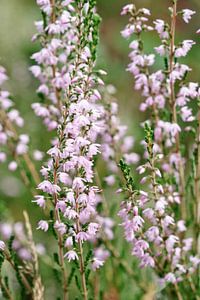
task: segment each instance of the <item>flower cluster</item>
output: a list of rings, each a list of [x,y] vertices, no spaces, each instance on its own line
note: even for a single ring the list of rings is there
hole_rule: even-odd
[[[171,25],[159,19],[155,21],[153,26],[146,25],[151,11],[144,9],[137,10],[134,5],[128,5],[123,8],[122,15],[130,14],[129,23],[122,32],[123,38],[129,38],[134,34],[136,38],[130,42],[131,51],[129,55],[131,61],[127,70],[133,74],[135,82],[135,89],[140,91],[145,100],[140,106],[140,111],[150,111],[150,119],[144,124],[146,135],[145,141],[141,141],[145,148],[145,155],[146,163],[138,167],[138,172],[142,175],[141,184],[148,184],[148,190],[138,190],[135,186],[128,167],[125,162],[121,161],[120,165],[126,181],[127,201],[123,202],[119,214],[122,219],[126,238],[133,246],[132,254],[140,259],[140,267],[149,266],[153,267],[165,282],[176,284],[191,275],[188,275],[195,271],[199,263],[199,259],[192,255],[192,238],[186,238],[187,229],[185,224],[187,220],[185,212],[186,208],[185,199],[186,195],[185,176],[184,171],[186,160],[181,149],[181,135],[182,131],[192,132],[196,124],[192,123],[196,118],[192,109],[189,105],[191,100],[199,98],[199,85],[193,82],[185,83],[186,76],[191,69],[186,65],[179,62],[179,57],[185,57],[195,43],[191,40],[185,40],[179,45],[175,46],[175,20],[178,14],[176,0],[170,10],[171,15]],[[142,33],[154,30],[157,32],[163,44],[155,48],[156,53],[145,54],[143,45]],[[164,58],[165,70],[155,70],[155,66],[156,54]],[[187,10],[182,10],[183,20],[187,23],[194,12]]]
[[[30,67],[30,69],[33,74],[40,82],[37,92],[41,99],[41,102],[33,103],[32,107],[36,115],[42,118],[48,130],[55,130],[60,123],[60,119],[62,115],[62,106],[64,105],[66,97],[66,91],[69,87],[72,79],[69,74],[73,72],[76,49],[76,45],[80,42],[77,24],[76,11],[72,1],[55,1],[52,6],[50,1],[36,1],[42,11],[44,16],[43,20],[35,23],[38,33],[33,36],[33,41],[39,41],[42,48],[41,50],[35,53],[31,57],[37,64]],[[87,55],[90,55],[86,47],[85,52],[81,53],[83,59],[87,60]],[[83,8],[83,12],[87,15],[87,2]]]
[[[49,89],[54,97],[59,93],[61,103],[57,97],[56,103],[60,105],[60,114],[55,124],[57,128],[57,138],[52,148],[47,152],[50,157],[47,165],[42,168],[41,172],[45,180],[38,185],[38,189],[46,194],[36,196],[35,202],[40,206],[45,208],[46,204],[50,200],[54,214],[52,219],[48,221],[42,220],[38,223],[38,228],[47,231],[51,223],[58,237],[60,250],[59,252],[60,264],[64,265],[63,258],[66,257],[68,261],[79,260],[82,277],[82,285],[84,296],[87,292],[86,289],[83,250],[82,245],[85,241],[89,241],[94,239],[100,226],[97,222],[97,217],[96,206],[98,202],[98,195],[99,189],[93,184],[94,172],[94,158],[99,152],[99,145],[95,142],[101,130],[101,111],[97,103],[101,96],[96,87],[104,82],[99,78],[99,73],[94,71],[96,56],[96,46],[98,37],[97,32],[98,30],[99,18],[95,11],[94,3],[80,1],[79,5],[75,3],[70,4],[58,18],[54,17],[50,14],[50,21],[44,31],[60,36],[60,31],[64,30],[62,35],[65,43],[60,40],[60,51],[48,54],[44,60],[42,53],[47,51],[47,45],[38,53],[33,55],[39,63],[42,63],[43,75],[49,70],[49,75],[53,79],[45,77],[45,83],[49,85]],[[104,261],[94,257],[94,270],[102,265]],[[43,107],[39,105],[37,108],[37,114],[40,115],[40,111],[43,111]],[[61,56],[63,60],[59,65],[60,69],[55,66]],[[69,25],[73,25],[73,32],[70,31]],[[55,59],[48,60],[52,54]],[[50,38],[50,44],[54,40]],[[72,45],[75,40],[75,47]],[[56,8],[52,6],[52,11]],[[66,42],[69,41],[70,45]]]

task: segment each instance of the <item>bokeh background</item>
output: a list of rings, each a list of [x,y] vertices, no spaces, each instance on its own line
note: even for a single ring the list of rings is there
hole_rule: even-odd
[[[7,68],[10,79],[7,86],[13,96],[17,107],[20,111],[25,120],[25,131],[29,132],[31,137],[31,148],[46,151],[49,147],[49,136],[44,128],[40,119],[35,117],[31,109],[31,103],[39,101],[35,92],[38,83],[32,76],[28,69],[32,63],[30,57],[40,46],[36,43],[31,43],[31,37],[35,32],[34,21],[40,19],[40,12],[34,0],[0,0],[0,64]],[[114,85],[117,89],[117,96],[119,104],[120,114],[123,122],[129,126],[129,133],[135,136],[136,140],[136,148],[139,147],[139,141],[143,134],[139,124],[145,118],[144,114],[139,113],[138,107],[141,99],[139,94],[134,92],[132,76],[125,71],[128,61],[128,42],[121,37],[120,33],[127,21],[127,17],[120,17],[120,11],[122,6],[128,3],[126,0],[97,0],[98,6],[98,10],[102,18],[100,43],[98,55],[98,66],[106,70],[108,74],[106,82]],[[0,203],[11,211],[13,220],[18,220],[22,219],[22,210],[25,209],[30,213],[33,226],[35,227],[40,215],[40,210],[35,207],[31,202],[31,197],[29,192],[14,175],[10,175],[5,166],[0,166]],[[178,8],[189,8],[198,12],[188,25],[179,19],[177,26],[177,42],[186,39],[193,39],[199,44],[199,36],[195,33],[200,26],[199,22],[200,0],[181,0]],[[171,1],[165,0],[135,0],[134,3],[139,7],[146,7],[152,9],[152,19],[157,18],[169,19],[168,8]],[[195,46],[190,53],[189,57],[184,59],[184,63],[189,64],[193,71],[189,79],[193,81],[198,81],[200,74],[199,62],[200,60],[199,47]],[[159,45],[159,40],[153,32],[150,36],[146,36],[146,50],[151,51],[154,46]],[[163,63],[158,60],[158,65]],[[131,296],[125,299],[133,299]]]

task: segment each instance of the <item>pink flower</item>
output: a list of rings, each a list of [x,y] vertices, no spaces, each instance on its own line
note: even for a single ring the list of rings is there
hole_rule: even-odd
[[[89,223],[87,233],[88,231],[88,234],[92,236],[95,235],[96,235],[97,231],[98,231],[100,226],[98,225],[100,224],[94,223]]]
[[[65,201],[61,200],[60,199],[57,203],[57,206],[56,207],[62,211],[60,212],[63,212],[64,213],[66,209],[66,205]]]
[[[186,238],[188,239],[184,239],[183,242],[184,245],[183,248],[184,251],[187,252],[190,250],[191,250],[192,246],[193,239],[191,238]]]
[[[121,15],[125,15],[132,11],[134,9],[134,5],[133,4],[129,4],[127,5],[126,5],[122,8]]]
[[[191,49],[194,44],[197,44],[192,40],[184,40],[182,43],[182,47],[176,49],[175,52],[175,56],[178,57],[182,57],[186,56]]]
[[[60,155],[60,151],[56,146],[47,151],[47,155],[48,154],[52,157],[59,157]]]
[[[67,258],[70,263],[71,260],[75,261],[73,260],[78,260],[79,259],[77,253],[73,250],[71,250],[69,251],[63,256]]]
[[[8,166],[8,169],[11,171],[15,171],[16,170],[18,166],[16,162],[17,161],[11,161]]]
[[[124,158],[127,164],[137,164],[139,162],[140,156],[136,153],[125,153],[124,156]]]
[[[6,154],[4,152],[0,152],[0,162],[5,162],[6,160]]]
[[[40,207],[44,209],[46,204],[46,203],[45,199],[43,195],[39,195],[35,196],[35,198],[36,200],[31,201],[33,202],[37,202],[35,203]]]
[[[183,232],[187,230],[185,229],[187,229],[185,225],[185,221],[183,220],[179,220],[177,223],[178,230],[179,232]]]
[[[155,262],[153,258],[147,253],[145,253],[143,257],[142,255],[140,266],[141,268],[149,266],[153,268],[155,267]]]
[[[166,283],[167,282],[173,283],[173,284],[177,282],[175,275],[173,273],[169,273],[167,275],[166,273],[164,280],[165,278]]]
[[[174,235],[170,235],[166,241],[166,248],[168,253],[171,253],[173,251],[175,244],[179,242],[179,238],[178,237]]]
[[[133,33],[135,32],[135,26],[133,25],[129,26],[131,27],[127,27],[122,31],[121,32],[122,37],[127,38],[129,38],[132,34]]]
[[[115,184],[115,176],[114,175],[110,175],[106,177],[105,176],[104,181],[105,181],[107,185],[111,186]]]
[[[55,194],[61,191],[61,188],[57,185],[53,184],[49,181],[47,180],[45,180],[38,185],[38,189],[43,190],[41,191],[46,192],[50,194]]]
[[[143,225],[144,221],[142,217],[138,215],[138,216],[133,217],[132,223],[133,221],[132,225],[133,223],[133,230],[135,231],[139,231],[140,229]]]
[[[44,155],[44,153],[38,150],[34,150],[33,153],[33,158],[37,161],[41,161],[43,159]]]
[[[58,231],[60,235],[64,235],[66,232],[66,225],[64,223],[57,221],[56,221],[54,225],[54,228]]]
[[[192,263],[195,268],[197,268],[200,263],[200,259],[196,256],[190,256],[190,258],[189,258],[191,263]]]
[[[81,242],[81,243],[88,240],[88,234],[87,233],[82,231],[83,232],[79,232],[76,236],[76,240]]]
[[[29,68],[30,70],[37,79],[41,74],[41,67],[36,65],[33,66]]]
[[[0,144],[5,145],[7,141],[7,137],[6,133],[2,132],[0,132]]]
[[[131,49],[137,50],[139,46],[139,42],[136,40],[135,40],[131,42],[129,46]]]
[[[145,234],[147,238],[150,242],[155,241],[159,235],[159,230],[157,226],[153,226],[149,228],[145,233]]]
[[[184,9],[182,10],[183,16],[183,20],[186,22],[184,23],[189,23],[189,22],[191,18],[196,12],[189,9]]]
[[[164,45],[159,45],[161,46],[157,47],[154,48],[156,52],[162,56],[165,56],[166,54],[166,50]]]
[[[92,269],[95,271],[100,268],[100,267],[104,265],[104,261],[103,261],[99,259],[94,257],[93,260],[92,265]]]
[[[65,242],[65,247],[69,248],[73,246],[73,238],[71,236],[67,238]]]
[[[83,191],[85,187],[84,183],[83,178],[77,177],[73,180],[73,184],[72,187],[73,189],[78,191],[81,192]]]
[[[37,0],[37,3],[46,14],[50,15],[51,13],[51,5],[49,0]]]
[[[40,229],[44,231],[45,232],[48,230],[49,226],[47,221],[42,220],[38,222],[38,226],[37,229]]]
[[[164,229],[168,229],[166,228],[171,225],[175,225],[175,221],[174,220],[171,216],[167,215],[166,215],[163,220],[162,224],[163,224]]]
[[[28,146],[27,145],[22,143],[18,143],[16,148],[16,152],[18,155],[22,155],[26,153],[27,153],[28,149]]]
[[[158,33],[162,39],[167,39],[169,37],[169,33],[165,30],[165,22],[163,20],[159,19],[158,18],[155,22],[154,20],[155,28],[155,29]]]
[[[149,9],[143,8],[141,10],[143,14],[150,16],[151,14]]]
[[[66,217],[68,217],[69,220],[74,219],[76,219],[78,217],[78,213],[73,209],[71,209],[68,207],[67,207],[64,213],[65,218]]]

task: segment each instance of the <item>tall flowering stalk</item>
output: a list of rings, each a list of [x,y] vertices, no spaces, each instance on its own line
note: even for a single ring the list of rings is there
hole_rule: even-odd
[[[186,176],[184,169],[191,166],[188,162],[186,148],[182,143],[183,132],[191,136],[196,127],[196,118],[193,111],[189,106],[191,100],[199,98],[199,84],[191,82],[186,84],[187,73],[192,70],[186,65],[179,62],[179,58],[186,56],[195,42],[191,40],[187,40],[175,46],[175,36],[176,18],[180,13],[187,24],[194,12],[187,9],[177,13],[177,1],[175,0],[169,9],[171,16],[171,25],[160,19],[155,21],[153,26],[148,25],[149,10],[144,8],[137,10],[134,4],[126,5],[122,11],[122,15],[130,15],[129,23],[122,32],[123,38],[128,38],[135,34],[135,39],[130,42],[131,51],[130,56],[131,62],[127,69],[133,74],[135,81],[135,89],[140,90],[145,99],[140,107],[140,111],[150,111],[150,119],[144,125],[146,138],[144,142],[146,163],[138,167],[139,174],[144,174],[141,183],[149,185],[147,190],[137,189],[131,176],[130,169],[122,159],[120,166],[126,181],[124,190],[127,194],[127,201],[123,202],[119,215],[122,217],[126,238],[133,246],[133,255],[139,258],[141,267],[150,266],[155,269],[158,275],[163,278],[163,283],[173,283],[178,299],[183,299],[178,285],[184,286],[180,283],[185,280],[189,281],[191,289],[195,292],[195,287],[192,281],[192,275],[198,267],[199,260],[192,250],[192,238],[185,237],[187,233],[186,222],[188,218],[186,212],[190,205],[186,201]],[[145,54],[144,49],[144,43],[142,37],[143,32],[153,31],[157,32],[161,40],[161,45],[155,48],[156,53],[164,58],[165,69],[155,71],[155,54]],[[195,183],[195,193],[199,195],[198,183]],[[188,145],[189,150],[193,147]]]
[[[34,76],[40,81],[40,85],[37,90],[37,92],[42,101],[31,105],[37,115],[41,117],[49,130],[56,130],[62,115],[62,107],[65,101],[66,94],[66,90],[71,83],[69,75],[70,69],[72,67],[71,62],[73,62],[75,57],[75,49],[78,39],[76,25],[76,19],[73,15],[75,9],[71,3],[74,1],[42,1],[38,0],[37,3],[41,10],[43,18],[43,20],[35,22],[38,33],[33,36],[33,41],[39,41],[42,47],[42,49],[31,56],[36,61],[38,65],[32,65],[30,69]]]
[[[103,82],[98,76],[98,73],[94,71],[96,56],[96,47],[98,39],[98,30],[99,18],[95,11],[95,1],[81,1],[77,3],[73,1],[67,1],[66,6],[64,0],[63,4],[68,8],[62,13],[66,15],[68,21],[73,24],[73,36],[76,42],[71,52],[72,58],[68,60],[64,70],[68,83],[61,90],[65,92],[62,96],[62,107],[60,107],[60,116],[57,121],[58,130],[57,133],[57,140],[54,145],[48,152],[51,158],[47,167],[43,167],[41,171],[44,176],[45,180],[38,185],[38,189],[46,193],[45,198],[43,195],[37,196],[36,201],[41,207],[45,208],[47,201],[51,205],[53,214],[51,220],[48,221],[40,220],[38,228],[47,231],[50,223],[56,233],[58,241],[58,249],[59,263],[62,272],[63,290],[64,299],[67,299],[67,276],[65,263],[65,259],[69,261],[78,260],[82,287],[82,291],[84,299],[88,299],[88,293],[86,283],[86,269],[83,248],[83,243],[94,238],[99,228],[99,224],[96,221],[96,208],[98,188],[93,185],[94,170],[93,172],[94,157],[99,151],[99,145],[95,143],[98,134],[100,130],[100,112],[95,102],[101,98],[99,93],[96,89],[96,85]],[[56,17],[51,14],[54,7],[51,2],[49,17],[46,13],[47,23],[44,31],[48,32],[49,28],[58,28],[57,35],[60,35],[60,24]],[[54,79],[55,67],[51,67],[50,76],[53,76],[52,87],[55,96],[58,88]],[[42,55],[48,45],[45,45],[45,48],[32,57],[39,61]],[[102,264],[102,261],[95,260],[95,264]],[[54,52],[55,62],[59,61]],[[68,26],[66,30],[68,35],[70,33]],[[53,63],[45,61],[48,65]],[[59,1],[54,4],[59,6]]]

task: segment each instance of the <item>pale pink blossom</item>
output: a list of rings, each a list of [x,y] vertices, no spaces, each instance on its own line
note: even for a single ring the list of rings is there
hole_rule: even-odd
[[[77,253],[73,250],[71,250],[69,251],[63,256],[67,258],[70,263],[71,260],[75,261],[73,260],[78,260],[79,259]]]
[[[184,19],[185,23],[189,23],[189,21],[190,21],[192,17],[196,12],[189,9],[184,9],[182,10],[183,16],[183,21]]]
[[[44,231],[45,232],[48,230],[49,226],[47,221],[42,220],[38,222],[38,226],[37,229],[40,229]]]

